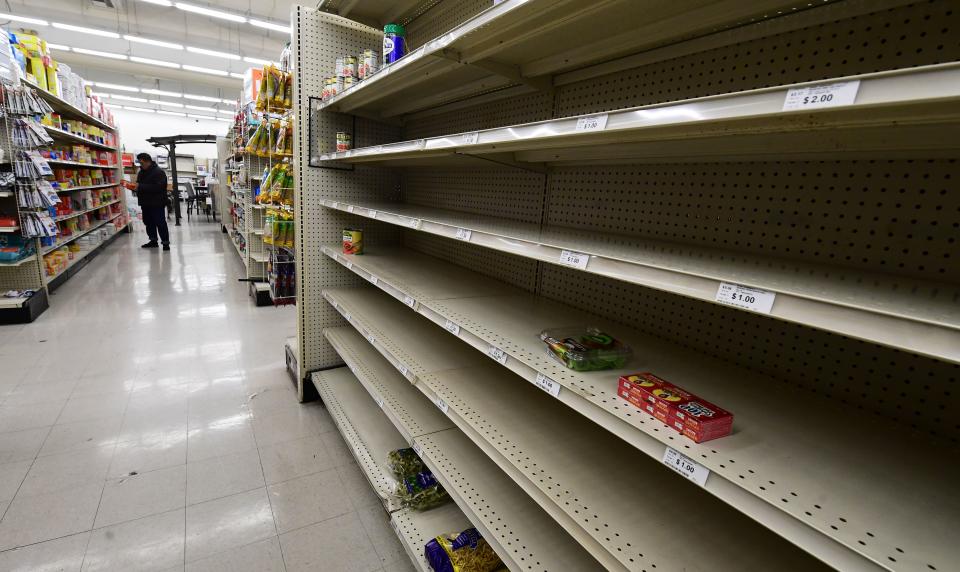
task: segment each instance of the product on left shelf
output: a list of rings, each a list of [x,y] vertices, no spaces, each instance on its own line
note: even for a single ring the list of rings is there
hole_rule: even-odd
[[[416,510],[428,510],[450,501],[449,495],[437,481],[431,471],[412,448],[405,448],[391,451],[388,457],[388,465],[396,480],[394,491],[402,506]]]

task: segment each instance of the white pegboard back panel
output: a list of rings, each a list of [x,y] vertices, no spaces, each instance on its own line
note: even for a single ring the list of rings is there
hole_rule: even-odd
[[[429,41],[440,36],[492,6],[493,0],[442,0],[433,2],[425,2],[421,13],[412,13],[410,22],[406,24],[408,51],[412,51]]]
[[[479,272],[531,292],[536,290],[539,267],[537,261],[495,251],[459,241],[454,241],[421,232],[404,231],[403,244],[410,248]]]
[[[502,217],[523,222],[541,223],[546,176],[539,173],[519,171],[515,169],[484,170],[458,169],[410,169],[403,174],[401,185],[403,202],[470,213]]]

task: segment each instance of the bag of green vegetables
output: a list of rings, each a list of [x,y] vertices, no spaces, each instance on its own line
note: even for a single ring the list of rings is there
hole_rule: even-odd
[[[440,505],[448,501],[450,497],[440,485],[430,470],[410,447],[391,451],[388,455],[388,466],[393,473],[397,481],[394,487],[394,493],[400,501],[402,506],[416,510],[426,510]]]

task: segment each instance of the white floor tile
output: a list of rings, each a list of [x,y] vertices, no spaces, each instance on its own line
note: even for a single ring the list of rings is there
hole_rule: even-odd
[[[190,562],[277,535],[266,489],[260,488],[251,491],[194,505],[188,507],[186,517],[186,561]]]
[[[0,500],[10,500],[14,498],[24,478],[32,465],[32,461],[20,461],[11,463],[0,464]]]
[[[49,401],[32,405],[31,407],[13,404],[0,406],[0,433],[17,431],[53,425],[57,419],[67,399],[57,399],[53,395]]]
[[[187,446],[188,463],[227,454],[240,452],[257,448],[257,442],[254,436],[253,425],[244,412],[238,412],[236,416],[229,418],[221,418],[189,431]]]
[[[279,534],[355,511],[336,470],[330,470],[268,486],[271,504]]]
[[[264,479],[258,449],[252,449],[245,451],[211,458],[187,464],[187,504],[191,505],[263,487]]]
[[[115,417],[55,425],[51,430],[39,453],[41,457],[63,452],[114,445],[118,440],[118,435],[121,425],[122,417]]]
[[[90,530],[93,524],[103,485],[102,481],[51,493],[41,494],[31,496],[18,494],[8,508],[0,524],[0,551],[66,536]]]
[[[264,472],[266,483],[271,484],[334,468],[336,464],[328,452],[320,435],[303,438],[260,447],[260,456]]]
[[[140,572],[163,571],[176,566],[182,566],[184,555],[184,509],[177,510],[99,529],[93,531],[84,559],[82,572],[127,572],[133,570]]]
[[[75,395],[69,399],[57,420],[57,424],[62,424],[116,417],[119,418],[123,416],[129,397],[129,392],[115,392],[96,395]]]
[[[36,457],[50,431],[50,426],[20,431],[0,433],[0,463],[5,463],[23,460],[31,460]]]
[[[77,534],[39,543],[0,553],[0,570],[7,572],[80,572],[90,535],[89,531]]]
[[[34,495],[64,490],[90,483],[98,483],[102,486],[112,459],[114,445],[63,453],[37,458],[20,487],[19,495]]]
[[[94,526],[98,528],[157,514],[185,507],[186,469],[184,465],[153,471],[106,481]]]
[[[280,539],[287,571],[294,572],[324,570],[335,570],[339,572],[374,572],[381,569],[380,559],[355,513],[348,514],[334,518],[281,535]]]
[[[189,563],[186,567],[186,572],[284,572],[285,570],[278,536],[260,541]]]
[[[187,434],[185,430],[153,435],[147,435],[138,440],[126,441],[117,444],[109,471],[108,478],[115,478],[127,475],[132,472],[141,473],[186,464]]]

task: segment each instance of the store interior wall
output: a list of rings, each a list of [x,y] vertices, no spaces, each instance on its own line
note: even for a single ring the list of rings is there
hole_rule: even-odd
[[[159,150],[146,141],[149,137],[191,134],[224,136],[230,127],[230,123],[219,121],[128,111],[114,108],[113,113],[120,128],[120,138],[124,151],[134,153],[145,152],[155,155]],[[193,155],[198,159],[216,158],[216,146],[212,144],[177,144],[177,154]]]

